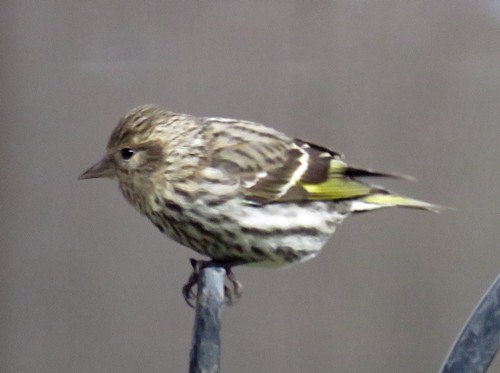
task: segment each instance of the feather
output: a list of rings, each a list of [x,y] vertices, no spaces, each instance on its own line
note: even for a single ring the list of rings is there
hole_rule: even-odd
[[[388,193],[374,193],[359,200],[357,204],[353,203],[352,210],[355,212],[361,212],[386,207],[396,207],[394,206],[427,210],[433,212],[440,212],[448,208],[433,204],[407,197]]]
[[[389,206],[398,206],[437,210],[436,206],[423,202],[395,195],[381,187],[370,184],[358,179],[366,177],[380,177],[413,180],[409,176],[392,173],[382,172],[350,166],[343,161],[341,154],[330,149],[298,139],[291,140],[275,130],[254,126],[251,132],[252,142],[237,141],[237,143],[219,140],[227,136],[222,132],[229,130],[218,121],[218,129],[211,135],[219,141],[211,156],[212,165],[221,168],[240,181],[241,192],[249,202],[262,204],[279,202],[330,201],[350,200],[357,201],[356,211],[364,211]]]

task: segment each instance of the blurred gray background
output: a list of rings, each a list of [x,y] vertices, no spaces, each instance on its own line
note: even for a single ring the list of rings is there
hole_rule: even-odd
[[[394,209],[352,217],[339,228],[318,259],[286,270],[235,269],[246,290],[239,304],[223,312],[223,372],[436,372],[475,303],[499,272],[500,56],[500,1],[361,1],[207,1],[83,2],[18,0],[0,2],[1,155],[0,294],[0,372],[186,372],[194,314],[184,303],[180,290],[191,270],[187,259],[195,254],[162,236],[156,228],[127,205],[113,181],[77,181],[77,176],[103,155],[108,136],[120,117],[136,105],[150,102],[197,115],[224,116],[254,120],[341,151],[355,165],[413,174],[418,183],[389,182],[390,189],[457,209],[439,215]],[[490,371],[500,371],[499,362]]]

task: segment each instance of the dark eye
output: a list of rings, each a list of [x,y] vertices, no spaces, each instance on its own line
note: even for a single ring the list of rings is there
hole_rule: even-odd
[[[134,150],[133,150],[130,148],[124,148],[120,150],[121,157],[125,160],[127,160],[131,159],[134,154]]]

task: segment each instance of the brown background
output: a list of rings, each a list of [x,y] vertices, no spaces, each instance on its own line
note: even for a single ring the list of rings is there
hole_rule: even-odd
[[[286,270],[236,269],[246,288],[242,302],[223,313],[223,372],[436,372],[451,343],[474,305],[499,272],[500,56],[500,1],[211,1],[83,2],[18,0],[0,2],[1,104],[0,341],[0,372],[186,372],[194,313],[184,304],[179,290],[189,274],[188,258],[194,254],[167,239],[123,201],[115,183],[107,181],[77,181],[77,176],[103,154],[107,138],[119,117],[135,105],[152,102],[199,115],[217,115],[261,121],[293,135],[315,141],[344,152],[353,164],[416,175],[418,183],[389,182],[397,191],[457,208],[440,215],[395,209],[354,217],[343,224],[317,260]]]

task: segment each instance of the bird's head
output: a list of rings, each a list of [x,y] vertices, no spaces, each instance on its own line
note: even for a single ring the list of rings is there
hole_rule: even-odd
[[[99,161],[79,176],[79,179],[102,178],[117,178],[120,183],[133,184],[145,182],[160,167],[164,158],[164,142],[161,137],[163,129],[171,117],[172,113],[161,109],[153,105],[145,105],[133,109],[124,116],[112,133],[107,145],[106,155]]]

